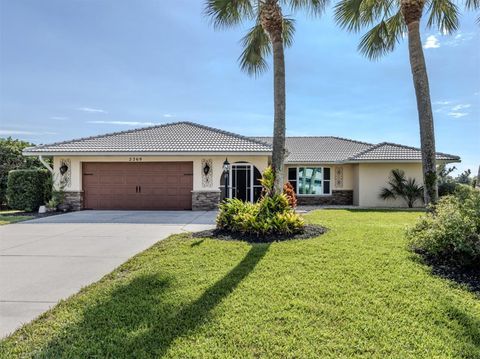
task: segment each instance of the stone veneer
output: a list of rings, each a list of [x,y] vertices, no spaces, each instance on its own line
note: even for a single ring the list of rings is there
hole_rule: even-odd
[[[192,191],[192,210],[212,210],[217,209],[220,199],[221,191]]]
[[[332,195],[318,196],[297,196],[297,204],[300,205],[353,205],[353,190],[333,190]]]
[[[71,209],[71,210],[76,211],[83,209],[83,191],[78,192],[76,191],[67,191],[66,190],[65,195],[64,203],[69,205]]]

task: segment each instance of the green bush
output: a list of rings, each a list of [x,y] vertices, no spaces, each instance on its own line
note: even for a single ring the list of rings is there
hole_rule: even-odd
[[[465,267],[480,266],[480,191],[465,185],[460,185],[453,195],[442,197],[436,205],[433,211],[421,217],[415,225],[407,230],[407,235],[413,250],[423,253],[439,261]]]
[[[300,233],[304,228],[305,224],[303,218],[296,213],[289,204],[289,200],[285,194],[273,194],[272,190],[273,186],[273,181],[270,175],[271,170],[267,169],[264,174],[262,181],[263,189],[263,194],[260,200],[256,203],[244,202],[238,199],[228,199],[219,205],[219,213],[217,217],[217,228],[219,229],[251,235],[264,236],[274,234],[286,235]]]
[[[34,157],[27,157],[22,155],[22,150],[30,146],[34,146],[31,143],[14,139],[10,138],[0,138],[0,206],[6,205],[6,198],[8,175],[9,171],[19,169],[32,169],[36,168],[43,169],[44,167],[38,159]]]
[[[448,182],[439,183],[438,186],[438,191],[439,197],[441,197],[449,195],[453,195],[458,187],[461,186],[457,183],[452,181],[448,181]]]
[[[46,170],[40,169],[33,169],[29,170],[13,170],[9,172],[7,184],[7,199],[9,207],[20,210],[31,211],[37,210],[39,206],[48,202],[50,198],[52,190],[51,184],[52,184],[50,173]]]

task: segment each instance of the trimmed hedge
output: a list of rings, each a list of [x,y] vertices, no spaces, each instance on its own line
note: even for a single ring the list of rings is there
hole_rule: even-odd
[[[29,211],[34,211],[38,210],[39,206],[48,202],[51,196],[52,190],[52,184],[51,175],[47,170],[41,169],[30,169],[26,170],[13,170],[9,172],[7,184],[7,199],[9,207],[13,209]]]

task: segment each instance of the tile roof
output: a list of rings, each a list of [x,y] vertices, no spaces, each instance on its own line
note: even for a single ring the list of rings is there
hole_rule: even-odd
[[[129,152],[133,153],[146,152],[271,152],[271,147],[264,143],[244,136],[189,122],[172,123],[91,137],[27,148],[24,153],[28,154],[43,153],[79,153],[108,152]]]
[[[373,144],[346,139],[338,137],[324,136],[319,136],[315,137],[286,137],[286,146],[287,152],[286,163],[328,162],[333,162],[342,161],[357,153],[373,146]],[[254,139],[262,141],[272,145],[272,137],[254,137]]]
[[[382,142],[352,156],[347,159],[351,161],[364,161],[393,160],[421,160],[421,150],[418,148],[387,142]],[[459,161],[460,159],[458,156],[437,152],[436,157],[437,160],[444,160]]]
[[[272,137],[247,137],[191,122],[178,122],[91,137],[33,147],[23,150],[26,155],[66,153],[78,154],[83,153],[162,153],[229,152],[259,152],[267,154],[271,153]],[[326,136],[312,136],[310,137],[286,137],[286,144],[287,154],[286,163],[354,162],[371,161],[421,161],[421,149],[387,142],[373,144],[338,137]],[[437,160],[460,161],[458,156],[441,153],[437,153]]]

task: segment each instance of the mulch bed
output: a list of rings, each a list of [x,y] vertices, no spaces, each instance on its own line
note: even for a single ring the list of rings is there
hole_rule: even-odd
[[[306,225],[303,231],[299,233],[288,235],[281,235],[275,234],[264,236],[247,235],[242,233],[232,232],[225,230],[215,229],[198,232],[191,234],[196,238],[203,238],[207,237],[222,240],[238,240],[253,243],[269,243],[273,242],[290,240],[315,238],[323,234],[327,231],[327,228],[315,225]]]
[[[447,264],[438,260],[419,251],[416,252],[421,255],[423,262],[431,267],[432,273],[433,274],[438,276],[455,282],[464,285],[471,291],[475,294],[480,297],[480,266],[475,266],[468,268],[457,266],[451,264]]]

